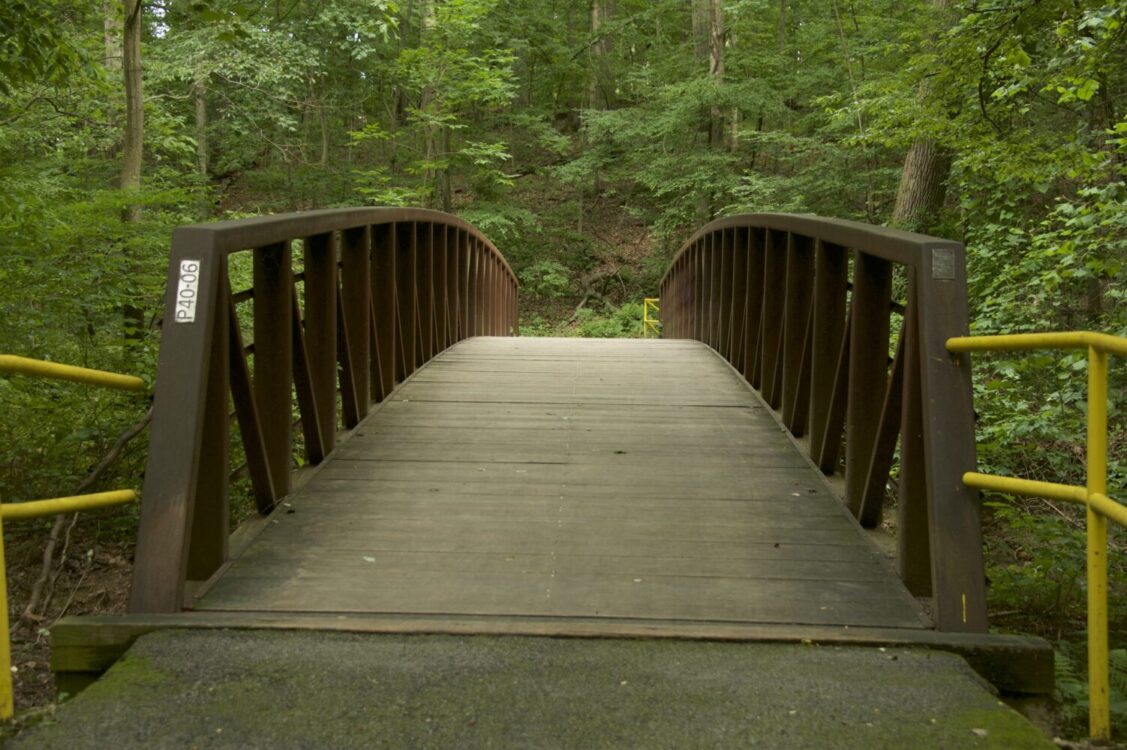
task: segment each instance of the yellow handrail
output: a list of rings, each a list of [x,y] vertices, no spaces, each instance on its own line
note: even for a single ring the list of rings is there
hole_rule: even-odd
[[[1111,499],[1107,494],[1107,436],[1108,362],[1109,353],[1127,357],[1127,338],[1094,332],[1064,332],[985,336],[955,337],[947,340],[948,351],[956,352],[1088,348],[1088,397],[1086,486],[1081,487],[968,472],[963,477],[964,483],[973,488],[1023,495],[1046,497],[1085,504],[1087,511],[1088,640],[1090,737],[1097,740],[1110,740],[1110,721],[1108,620],[1107,525],[1108,518],[1127,528],[1127,507]]]
[[[111,506],[136,501],[137,495],[131,489],[8,504],[0,503],[0,720],[10,719],[14,712],[6,571],[3,543],[3,521],[13,519],[25,519]],[[44,378],[62,380],[130,391],[142,391],[145,387],[144,381],[137,377],[7,355],[0,355],[0,373],[20,374]]]
[[[642,334],[643,338],[648,338],[652,334],[654,338],[659,338],[661,334],[661,321],[656,317],[650,317],[651,310],[656,314],[660,314],[660,298],[644,298],[643,307],[643,311]]]
[[[13,355],[0,355],[0,373],[20,374],[51,379],[60,380],[130,391],[142,391],[146,388],[144,380],[138,377],[32,359]]]

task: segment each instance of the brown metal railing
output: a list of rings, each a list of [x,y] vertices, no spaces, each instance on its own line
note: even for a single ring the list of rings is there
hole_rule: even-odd
[[[716,220],[695,233],[678,252],[660,285],[664,337],[700,339],[726,358],[764,398],[794,437],[803,438],[810,457],[826,475],[844,474],[842,494],[848,508],[865,528],[881,522],[886,488],[899,438],[898,519],[898,564],[902,579],[913,594],[932,597],[937,628],[946,631],[986,631],[984,574],[977,493],[963,486],[962,475],[976,468],[969,358],[946,350],[947,339],[967,332],[966,280],[963,245],[951,241],[847,221],[783,214],[751,214]],[[893,302],[893,279],[898,272],[905,283],[906,304]],[[895,350],[890,352],[892,320],[901,320]]]
[[[185,580],[206,581],[228,558],[229,517],[228,482],[232,475],[248,474],[259,513],[267,513],[292,489],[294,434],[300,428],[306,462],[316,465],[333,452],[338,427],[353,428],[416,368],[453,343],[475,335],[514,335],[517,331],[517,279],[501,254],[476,228],[451,215],[423,209],[356,208],[316,211],[185,227],[174,231],[161,347],[130,608],[134,612],[174,612],[183,606]],[[246,252],[252,257],[253,283],[250,289],[232,291],[228,271],[230,256]],[[247,464],[230,471],[231,417],[237,425]],[[253,343],[244,343],[239,304],[253,305]],[[295,273],[294,240],[301,240],[302,271]]]

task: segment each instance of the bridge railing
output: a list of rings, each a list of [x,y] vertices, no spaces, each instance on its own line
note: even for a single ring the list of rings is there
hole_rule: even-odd
[[[812,461],[828,476],[840,475],[843,501],[863,526],[873,528],[881,522],[886,491],[899,440],[897,531],[899,573],[912,594],[932,597],[936,628],[947,631],[986,631],[985,590],[978,494],[963,485],[961,477],[975,467],[972,397],[968,356],[946,351],[946,340],[968,331],[964,249],[960,243],[855,222],[789,214],[750,214],[716,220],[699,230],[678,251],[660,285],[664,337],[700,339],[726,358],[777,412],[786,429],[804,444]]]
[[[300,441],[306,464],[318,464],[333,451],[338,429],[354,427],[416,368],[453,343],[474,335],[509,335],[516,332],[517,279],[498,249],[473,226],[451,215],[423,209],[357,208],[325,210],[183,227],[173,233],[161,346],[130,607],[132,612],[173,612],[183,607],[185,580],[206,581],[228,558],[230,508],[228,485],[232,478],[248,475],[258,511],[265,515],[292,489],[295,442]],[[240,443],[246,464],[231,470],[232,443]],[[253,279],[249,289],[231,289],[237,270]]]
[[[6,521],[44,517],[119,505],[135,501],[138,495],[131,489],[119,490],[13,503],[0,502],[0,720],[9,720],[14,713],[9,621],[9,612],[3,526]],[[113,389],[137,392],[145,391],[145,381],[139,377],[33,359],[17,356],[0,354],[0,375],[17,374],[43,379],[58,380]]]
[[[948,350],[969,353],[975,352],[1086,349],[1088,354],[1087,436],[1085,448],[1086,464],[1085,487],[968,472],[963,478],[968,486],[1000,493],[1047,498],[1086,505],[1087,565],[1087,621],[1090,736],[1096,741],[1107,741],[1111,739],[1108,613],[1108,519],[1127,529],[1127,507],[1108,496],[1107,471],[1108,442],[1109,358],[1113,355],[1127,358],[1127,338],[1094,332],[1058,332],[956,337],[947,342]]]

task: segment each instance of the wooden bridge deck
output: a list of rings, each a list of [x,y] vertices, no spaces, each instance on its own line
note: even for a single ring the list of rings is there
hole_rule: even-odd
[[[777,623],[925,629],[929,624],[893,572],[755,395],[723,361],[702,344],[681,340],[604,340],[476,338],[459,343],[423,367],[370,416],[194,602],[194,610],[257,613],[363,613],[462,617],[549,618],[715,623]]]

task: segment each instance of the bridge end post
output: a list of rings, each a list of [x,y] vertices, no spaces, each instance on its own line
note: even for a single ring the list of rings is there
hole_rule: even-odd
[[[199,475],[206,423],[215,423],[204,406],[209,390],[211,355],[217,326],[228,324],[219,307],[224,260],[215,250],[212,232],[190,226],[174,231],[165,299],[163,331],[156,381],[161,386],[154,401],[149,444],[149,467],[161,467],[145,474],[129,610],[135,613],[163,613],[181,610],[196,499],[200,488]],[[226,420],[226,397],[223,393],[224,427]]]
[[[948,353],[945,341],[952,335],[963,335],[969,330],[964,246],[957,243],[937,243],[926,247],[915,278],[921,307],[929,312],[918,317],[921,404],[923,408],[923,434],[931,565],[936,626],[940,631],[987,632],[984,565],[980,512],[977,491],[963,485],[963,473],[975,470],[976,460],[970,355]]]

